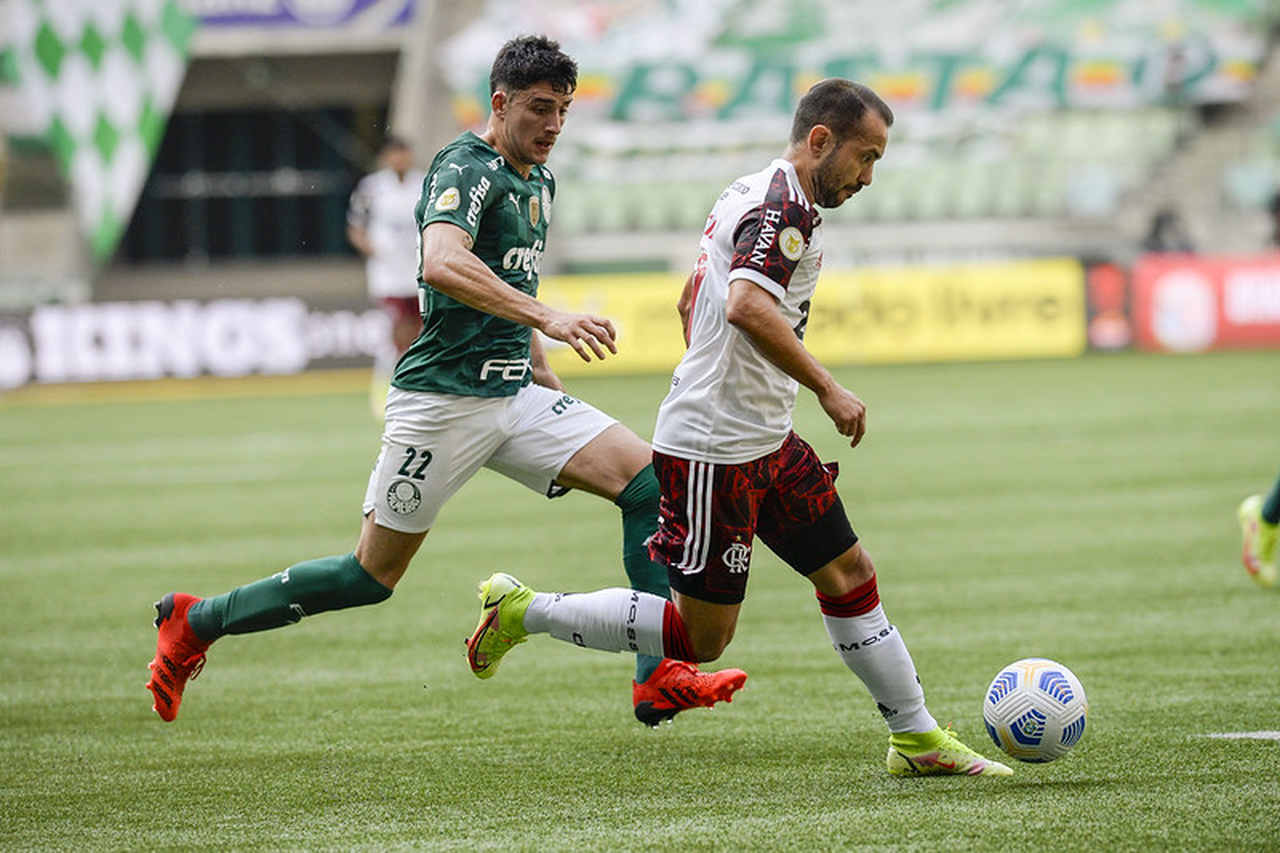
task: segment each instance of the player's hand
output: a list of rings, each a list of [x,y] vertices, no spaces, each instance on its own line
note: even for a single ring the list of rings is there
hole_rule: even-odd
[[[851,437],[851,447],[856,447],[865,433],[866,425],[866,406],[856,395],[839,385],[833,385],[830,390],[819,396],[820,405],[831,419],[840,435]]]
[[[615,328],[608,319],[592,315],[557,312],[540,330],[549,337],[570,344],[584,362],[591,362],[591,352],[599,359],[604,360],[606,348],[612,355],[617,353]]]

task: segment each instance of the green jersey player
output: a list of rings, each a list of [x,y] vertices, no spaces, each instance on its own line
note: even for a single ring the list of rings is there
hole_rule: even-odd
[[[222,636],[282,627],[316,613],[385,601],[404,574],[445,501],[482,467],[489,467],[551,498],[573,489],[612,500],[622,511],[624,566],[635,589],[669,598],[665,568],[650,562],[645,542],[657,527],[658,493],[649,446],[624,425],[568,394],[549,367],[535,330],[572,347],[586,362],[616,352],[614,327],[605,317],[556,311],[537,300],[539,267],[555,197],[555,179],[544,164],[562,129],[576,84],[576,64],[546,37],[524,36],[508,42],[497,55],[490,75],[491,113],[483,134],[464,133],[435,156],[415,212],[421,245],[419,277],[423,330],[398,363],[387,399],[382,446],[365,494],[361,533],[353,553],[310,560],[210,599],[172,592],[157,602],[158,643],[149,684],[157,713],[168,722],[176,718],[185,685],[202,668],[208,646]],[[687,662],[638,655],[633,701],[637,718],[652,725],[684,709],[729,699],[747,678],[739,669],[704,674]],[[478,678],[491,677],[497,662],[471,649],[467,659]]]

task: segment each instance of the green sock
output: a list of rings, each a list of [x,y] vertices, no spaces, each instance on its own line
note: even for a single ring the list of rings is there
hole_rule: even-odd
[[[196,603],[188,611],[188,622],[197,635],[209,643],[226,634],[241,634],[272,629],[297,622],[304,616],[351,607],[379,603],[391,596],[392,590],[379,583],[365,571],[353,554],[315,559],[300,563],[272,576]]]
[[[1265,500],[1261,512],[1262,518],[1270,524],[1280,524],[1280,478],[1278,478]]]
[[[646,542],[657,529],[659,487],[651,464],[640,471],[616,498],[615,503],[621,510],[623,530],[622,553],[624,566],[632,588],[670,599],[666,567],[650,560]],[[636,660],[636,681],[643,684],[661,662],[661,658],[638,654]]]

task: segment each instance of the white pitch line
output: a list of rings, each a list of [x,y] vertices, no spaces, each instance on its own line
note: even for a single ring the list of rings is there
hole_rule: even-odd
[[[1236,740],[1269,740],[1280,741],[1280,731],[1271,730],[1269,731],[1235,732],[1211,733],[1203,735],[1210,738]]]

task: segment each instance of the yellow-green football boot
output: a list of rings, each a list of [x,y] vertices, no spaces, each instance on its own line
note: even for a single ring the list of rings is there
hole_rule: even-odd
[[[1265,588],[1275,587],[1277,581],[1277,532],[1279,525],[1271,524],[1261,517],[1263,499],[1261,495],[1254,495],[1245,499],[1240,505],[1237,513],[1242,533],[1242,561],[1246,570],[1256,583]]]
[[[523,623],[525,613],[535,593],[509,574],[498,572],[480,584],[478,590],[482,606],[479,622],[474,632],[466,642],[468,662],[473,673],[479,678],[485,679],[493,676],[503,655],[516,645],[526,641],[528,634]]]
[[[986,758],[959,741],[949,727],[945,730],[940,727],[925,733],[891,733],[887,761],[888,773],[897,776],[957,775],[1013,776],[1013,769],[1003,764]]]

